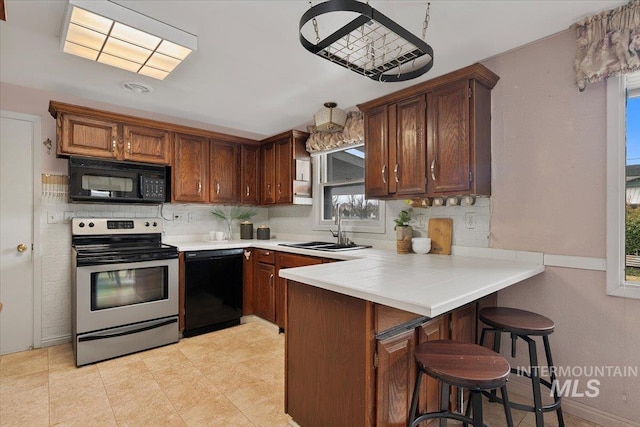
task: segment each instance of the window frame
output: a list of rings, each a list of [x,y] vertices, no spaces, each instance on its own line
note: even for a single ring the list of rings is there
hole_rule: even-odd
[[[607,192],[606,196],[607,210],[606,251],[606,283],[607,295],[621,297],[640,299],[640,285],[626,281],[625,268],[625,237],[626,167],[626,104],[627,92],[626,75],[609,77],[607,83],[606,103],[607,117],[606,121],[607,131],[607,147],[606,151],[607,163]]]
[[[314,218],[313,225],[313,230],[324,231],[335,230],[337,226],[332,220],[324,220],[322,211],[324,204],[324,187],[345,184],[352,184],[361,182],[352,180],[342,182],[338,181],[328,184],[326,181],[326,155],[333,153],[363,146],[365,144],[358,144],[315,153],[311,153],[313,174],[313,214]],[[359,221],[343,219],[341,224],[344,231],[357,233],[386,234],[386,209],[384,201],[378,199],[379,207],[379,217],[377,221]],[[364,186],[364,177],[362,181]]]

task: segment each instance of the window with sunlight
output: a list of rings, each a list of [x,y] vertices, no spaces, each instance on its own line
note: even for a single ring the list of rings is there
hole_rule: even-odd
[[[364,186],[365,156],[364,146],[352,146],[341,150],[314,155],[314,168],[316,176],[314,193],[315,219],[315,228],[321,230],[327,230],[335,228],[335,224],[338,205],[342,210],[342,223],[346,231],[384,233],[384,207],[382,201],[366,199]]]

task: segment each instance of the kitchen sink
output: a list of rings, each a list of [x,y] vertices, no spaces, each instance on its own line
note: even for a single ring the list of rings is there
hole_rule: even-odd
[[[281,243],[280,246],[285,246],[304,249],[310,249],[314,250],[335,252],[340,251],[354,250],[358,249],[371,248],[371,246],[364,245],[350,244],[340,244],[325,242],[313,241],[315,242],[288,243]]]

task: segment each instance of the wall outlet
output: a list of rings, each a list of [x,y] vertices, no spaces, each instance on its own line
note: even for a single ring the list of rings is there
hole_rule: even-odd
[[[174,223],[185,223],[187,219],[185,215],[183,214],[179,214],[175,213],[177,214],[173,214],[173,219]]]
[[[476,229],[477,221],[476,214],[474,213],[466,213],[465,216],[465,225],[467,229]]]
[[[63,219],[63,215],[59,212],[51,211],[52,212],[47,212],[47,223],[50,224],[54,224],[61,223]]]

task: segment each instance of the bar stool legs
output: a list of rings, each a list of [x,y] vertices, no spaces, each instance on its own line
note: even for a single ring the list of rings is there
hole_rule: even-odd
[[[533,406],[513,402],[509,405],[515,409],[535,413],[536,427],[544,427],[544,413],[555,411],[558,419],[559,427],[564,427],[564,419],[561,407],[561,398],[553,385],[557,380],[549,343],[549,336],[553,331],[554,325],[551,320],[538,314],[516,309],[496,307],[482,309],[479,314],[480,320],[491,327],[483,328],[481,335],[480,345],[484,344],[487,332],[492,332],[494,336],[493,351],[500,353],[501,332],[510,333],[512,342],[511,356],[516,357],[516,342],[519,337],[528,344],[530,371],[528,372],[518,369],[510,368],[511,373],[530,378],[533,395]],[[537,347],[536,342],[530,336],[541,336],[543,341],[545,355],[550,374],[549,381],[540,377],[540,367],[538,361]],[[542,397],[542,386],[553,391],[553,403],[543,406]],[[494,402],[500,402],[501,400],[494,391],[482,393]]]

